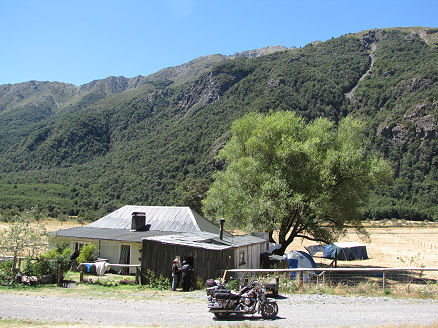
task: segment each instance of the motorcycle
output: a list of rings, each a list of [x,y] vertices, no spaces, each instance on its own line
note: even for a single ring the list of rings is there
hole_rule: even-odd
[[[214,285],[207,287],[208,304],[209,312],[211,312],[218,318],[224,318],[232,314],[249,314],[260,313],[263,318],[271,319],[277,316],[278,312],[278,306],[276,301],[267,297],[265,287],[259,282],[255,281],[243,287],[238,293],[225,289],[223,285],[218,281],[214,281]]]

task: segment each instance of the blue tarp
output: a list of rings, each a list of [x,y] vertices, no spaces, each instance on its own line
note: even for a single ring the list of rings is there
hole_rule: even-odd
[[[368,259],[368,257],[365,245],[354,243],[337,243],[323,246],[324,247],[323,256],[325,258],[350,261],[355,260],[363,260]]]

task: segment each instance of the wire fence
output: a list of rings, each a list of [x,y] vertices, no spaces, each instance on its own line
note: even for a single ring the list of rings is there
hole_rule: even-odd
[[[362,283],[376,283],[384,289],[396,284],[405,283],[422,285],[438,283],[436,276],[438,272],[438,268],[420,268],[408,267],[406,268],[306,268],[284,269],[232,269],[224,271],[223,280],[228,276],[236,275],[240,279],[257,276],[263,279],[271,279],[271,283],[276,277],[277,291],[278,289],[279,279],[288,279],[300,286],[307,284],[317,284],[338,285],[340,284],[350,286],[358,285]],[[433,273],[433,276],[426,273]]]

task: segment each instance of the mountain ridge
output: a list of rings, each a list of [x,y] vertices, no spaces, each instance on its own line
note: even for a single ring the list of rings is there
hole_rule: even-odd
[[[436,138],[438,111],[438,59],[436,38],[438,34],[434,28],[401,28],[396,29],[377,29],[346,35],[323,42],[311,43],[302,48],[269,47],[256,53],[249,52],[223,57],[216,55],[200,57],[179,67],[165,69],[146,77],[126,78],[110,77],[90,82],[83,87],[81,95],[68,98],[72,90],[66,87],[64,93],[46,97],[26,108],[4,110],[1,104],[7,102],[0,92],[0,209],[27,208],[36,204],[48,210],[58,209],[62,213],[93,217],[125,203],[138,203],[156,205],[191,204],[199,211],[199,201],[211,181],[211,174],[224,165],[214,157],[228,139],[230,123],[249,111],[267,113],[273,110],[294,110],[308,121],[324,116],[336,122],[347,115],[359,116],[367,125],[367,150],[390,160],[395,170],[394,185],[384,190],[376,190],[369,204],[364,207],[364,218],[438,218],[438,207],[434,199],[438,199],[438,142]],[[29,82],[28,93],[36,85]],[[65,104],[57,101],[69,98]],[[60,199],[71,199],[64,204]],[[45,101],[53,107],[44,107]]]

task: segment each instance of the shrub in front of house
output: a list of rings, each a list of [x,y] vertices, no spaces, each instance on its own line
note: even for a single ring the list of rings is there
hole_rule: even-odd
[[[70,266],[70,257],[71,249],[64,246],[56,246],[47,252],[34,259],[27,258],[23,267],[22,273],[27,276],[37,276],[39,283],[52,283],[56,281],[61,284]]]
[[[13,260],[8,260],[6,261],[1,261],[0,264],[0,286],[9,286],[13,284],[14,280],[13,264]]]
[[[96,246],[93,244],[86,244],[81,248],[80,253],[76,260],[78,264],[81,263],[86,263],[94,261],[94,255],[93,257],[94,251]]]

